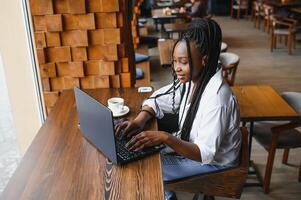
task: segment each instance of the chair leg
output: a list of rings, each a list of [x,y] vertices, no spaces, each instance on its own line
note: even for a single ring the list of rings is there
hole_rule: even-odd
[[[263,189],[264,193],[268,194],[269,193],[269,189],[271,178],[272,171],[273,167],[273,165],[275,154],[276,149],[278,141],[278,134],[276,134],[272,136],[272,143],[269,149],[267,163],[266,167],[265,172],[263,183]]]
[[[270,51],[273,52],[274,46],[274,37],[275,37],[272,31],[271,38],[271,42]]]
[[[288,35],[288,52],[290,56],[292,53],[292,36],[290,35]]]
[[[274,44],[273,49],[275,49],[277,48],[277,35],[274,35],[274,39],[273,46]]]
[[[299,172],[299,176],[298,181],[301,182],[301,163],[300,161]]]
[[[288,163],[289,149],[284,149],[282,161],[283,164],[288,164]]]

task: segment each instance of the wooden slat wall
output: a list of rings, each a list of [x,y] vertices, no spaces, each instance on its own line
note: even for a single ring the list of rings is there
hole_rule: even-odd
[[[133,7],[133,17],[131,22],[132,34],[134,49],[136,49],[138,48],[139,40],[139,34],[138,19],[141,13],[141,11],[140,7],[143,1],[144,0],[136,0],[135,3],[135,5]]]
[[[50,112],[62,90],[71,89],[75,86],[86,89],[115,87],[114,88],[134,86],[135,80],[132,75],[134,68],[134,53],[133,44],[131,36],[131,27],[128,18],[128,0],[30,0],[30,6],[33,23],[34,35],[37,55],[40,68],[41,82],[42,82],[46,108],[48,113]]]

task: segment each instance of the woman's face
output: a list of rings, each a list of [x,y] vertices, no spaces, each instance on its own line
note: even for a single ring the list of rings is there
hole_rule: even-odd
[[[185,41],[181,41],[179,42],[178,42],[174,50],[173,59],[173,66],[176,73],[177,77],[181,83],[189,82],[190,78],[189,57],[188,58],[187,46]],[[190,42],[190,49],[192,62],[193,66],[192,79],[194,81],[196,81],[203,67],[205,60],[204,58],[197,49],[195,44],[194,42]]]

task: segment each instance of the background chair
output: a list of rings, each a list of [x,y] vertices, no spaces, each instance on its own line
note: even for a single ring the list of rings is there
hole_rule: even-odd
[[[223,75],[225,79],[228,83],[231,87],[232,86],[234,85],[235,77],[237,69],[240,59],[238,55],[233,53],[225,52],[227,53],[221,53],[220,56],[220,61],[222,65]]]
[[[288,48],[288,54],[291,55],[292,53],[292,48],[295,47],[295,43],[296,35],[295,33],[296,29],[297,21],[293,19],[287,18],[279,18],[273,17],[272,19],[272,23],[271,42],[271,52],[273,52],[273,49],[276,49],[277,43],[277,37],[280,37],[280,39],[283,35],[285,38],[285,43],[287,44]]]
[[[223,42],[222,41],[221,48],[221,52],[226,52],[228,48],[228,47],[227,43]]]
[[[221,170],[219,171],[191,177],[176,181],[172,181],[167,184],[168,189],[172,191],[177,191],[193,193],[195,194],[194,199],[198,199],[200,193],[204,194],[206,199],[213,199],[213,196],[217,196],[235,198],[240,198],[242,191],[246,181],[246,177],[248,172],[249,163],[248,142],[248,133],[246,127],[241,127],[242,140],[241,153],[240,158],[240,162],[239,166],[228,169]]]
[[[264,32],[265,30],[268,34],[270,31],[272,23],[273,7],[270,6],[266,4],[263,4],[263,11],[264,27]]]
[[[268,151],[267,165],[266,166],[263,182],[263,189],[265,193],[269,193],[269,189],[274,160],[276,149],[284,149],[284,151],[282,163],[287,164],[288,162],[289,149],[294,148],[301,148],[301,133],[294,128],[301,127],[301,120],[299,121],[291,122],[289,123],[281,124],[274,122],[256,123],[254,126],[254,137],[258,142],[262,146]],[[291,92],[287,92],[282,95],[285,100],[301,115],[301,93]],[[301,163],[299,167],[299,172],[298,181],[301,182]]]
[[[245,15],[249,14],[248,13],[248,8],[249,0],[231,0],[231,17],[234,17],[234,11],[235,9],[237,13],[236,16],[237,19],[240,19],[241,13],[243,10]]]

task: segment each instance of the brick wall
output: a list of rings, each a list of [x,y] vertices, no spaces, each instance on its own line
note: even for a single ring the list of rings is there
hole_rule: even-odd
[[[30,0],[30,8],[32,17],[36,49],[39,65],[42,85],[47,113],[50,112],[62,90],[72,89],[75,86],[85,89],[117,87],[129,87],[133,85],[135,81],[133,76],[134,68],[133,45],[131,35],[131,25],[127,17],[127,6],[128,0]]]

